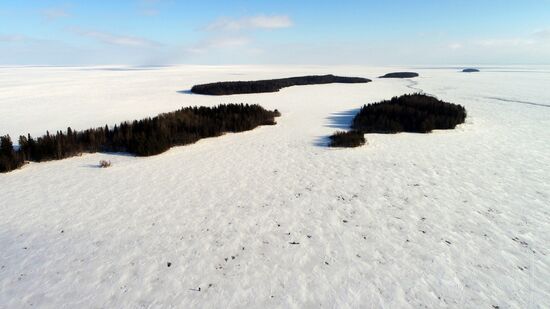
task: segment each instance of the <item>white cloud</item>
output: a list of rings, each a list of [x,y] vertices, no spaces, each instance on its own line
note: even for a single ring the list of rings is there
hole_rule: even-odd
[[[94,39],[102,43],[112,45],[131,47],[152,47],[160,45],[160,43],[140,37],[121,35],[105,32],[95,31],[91,30],[73,29],[73,32],[81,36],[82,36]]]
[[[290,17],[286,15],[256,15],[258,16],[244,17],[239,19],[221,18],[211,23],[204,28],[204,30],[211,31],[238,31],[252,29],[278,29],[291,27],[293,23]]]
[[[225,52],[234,56],[238,57],[242,55],[252,55],[262,53],[264,50],[255,45],[259,42],[255,41],[253,30],[268,29],[278,29],[291,27],[293,23],[290,17],[286,15],[256,15],[236,19],[224,18],[217,19],[204,27],[200,29],[206,32],[203,39],[197,43],[189,46],[185,49],[189,54],[207,56],[205,55],[214,54],[218,55]]]

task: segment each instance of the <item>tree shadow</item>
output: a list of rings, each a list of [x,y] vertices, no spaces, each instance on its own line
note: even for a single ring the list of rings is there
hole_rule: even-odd
[[[357,109],[353,109],[340,112],[336,112],[329,115],[326,119],[325,126],[331,128],[339,130],[349,130],[352,123],[353,119],[360,109],[356,108]],[[317,147],[329,147],[330,139],[328,136],[320,136],[315,139],[314,144]]]
[[[96,152],[99,154],[113,156],[130,157],[137,157],[136,155],[128,152],[113,152],[99,151],[101,152]]]
[[[343,130],[351,129],[350,128],[353,119],[360,109],[354,109],[350,110],[333,113],[328,117],[326,118],[327,122],[325,126],[332,128]]]
[[[181,90],[177,91],[177,93],[191,95],[195,94],[189,89],[187,90]]]
[[[314,146],[318,147],[327,148],[329,147],[330,140],[328,136],[319,136],[315,139],[314,144]]]

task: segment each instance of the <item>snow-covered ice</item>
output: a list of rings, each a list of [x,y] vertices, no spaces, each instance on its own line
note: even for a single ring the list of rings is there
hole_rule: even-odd
[[[260,127],[252,131],[203,140],[193,145],[173,148],[164,154],[146,158],[101,153],[44,163],[33,163],[8,174],[0,174],[0,308],[84,308],[247,307],[430,308],[447,307],[466,308],[549,308],[550,300],[550,67],[481,68],[481,73],[464,74],[457,68],[412,68],[341,66],[175,66],[137,69],[118,67],[0,67],[0,134],[44,134],[46,130],[84,129],[153,115],[191,105],[212,105],[235,102],[256,103],[282,112],[277,125]],[[328,149],[326,136],[348,125],[354,111],[364,104],[419,90],[467,107],[468,121],[456,129],[425,134],[366,135],[368,145],[353,149]],[[326,73],[373,78],[372,84],[338,84],[290,87],[275,93],[214,97],[186,93],[193,84],[225,80],[248,80]],[[376,79],[382,74],[402,70],[418,71],[422,77],[412,80]],[[101,158],[114,162],[109,169],[96,168]]]

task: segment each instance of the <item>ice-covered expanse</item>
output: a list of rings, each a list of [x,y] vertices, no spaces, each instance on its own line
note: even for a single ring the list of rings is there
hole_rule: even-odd
[[[144,117],[186,106],[239,102],[256,103],[282,112],[277,125],[200,141],[193,145],[173,148],[160,156],[142,158],[113,154],[89,154],[66,160],[26,165],[23,169],[0,175],[0,308],[84,308],[236,307],[441,308],[549,308],[550,300],[550,67],[483,68],[481,73],[465,74],[454,68],[292,67],[227,66],[223,67],[179,66],[156,68],[91,67],[79,68],[48,67],[0,68],[0,135],[41,134],[67,128],[82,129]],[[354,149],[327,149],[325,136],[348,125],[354,111],[363,104],[418,90],[466,107],[469,114],[466,123],[455,130],[427,134],[367,135],[368,145]],[[226,80],[248,80],[328,73],[373,78],[370,84],[340,84],[288,87],[277,93],[213,97],[186,93],[193,84]],[[413,80],[375,79],[386,72],[416,70],[422,77]],[[107,169],[96,168],[100,159],[112,160],[113,166]]]

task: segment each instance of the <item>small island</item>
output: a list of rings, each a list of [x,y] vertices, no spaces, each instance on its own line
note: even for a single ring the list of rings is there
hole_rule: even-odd
[[[411,78],[418,77],[419,75],[418,73],[414,72],[395,72],[391,73],[388,73],[384,75],[379,77],[380,78]]]
[[[322,75],[318,76],[304,76],[287,78],[252,81],[236,81],[220,82],[196,85],[192,87],[191,92],[196,94],[211,95],[221,95],[244,94],[256,93],[277,92],[281,89],[287,87],[301,85],[330,84],[328,83],[367,83],[372,81],[370,79],[358,77],[344,77],[332,75]]]
[[[329,147],[348,147],[346,148],[355,147],[363,146],[366,142],[364,135],[364,133],[356,130],[351,130],[349,131],[338,131],[329,137],[330,142],[329,143]]]
[[[466,68],[462,70],[462,72],[467,73],[481,72],[480,71],[479,69],[471,68]]]
[[[434,97],[419,93],[414,94],[409,94],[372,104],[364,105],[355,116],[351,125],[351,131],[347,132],[337,132],[331,136],[329,146],[334,147],[353,147],[360,146],[366,142],[360,138],[364,133],[394,133],[403,132],[428,133],[437,129],[453,129],[459,124],[463,123],[466,118],[466,111],[463,106],[442,101]]]

